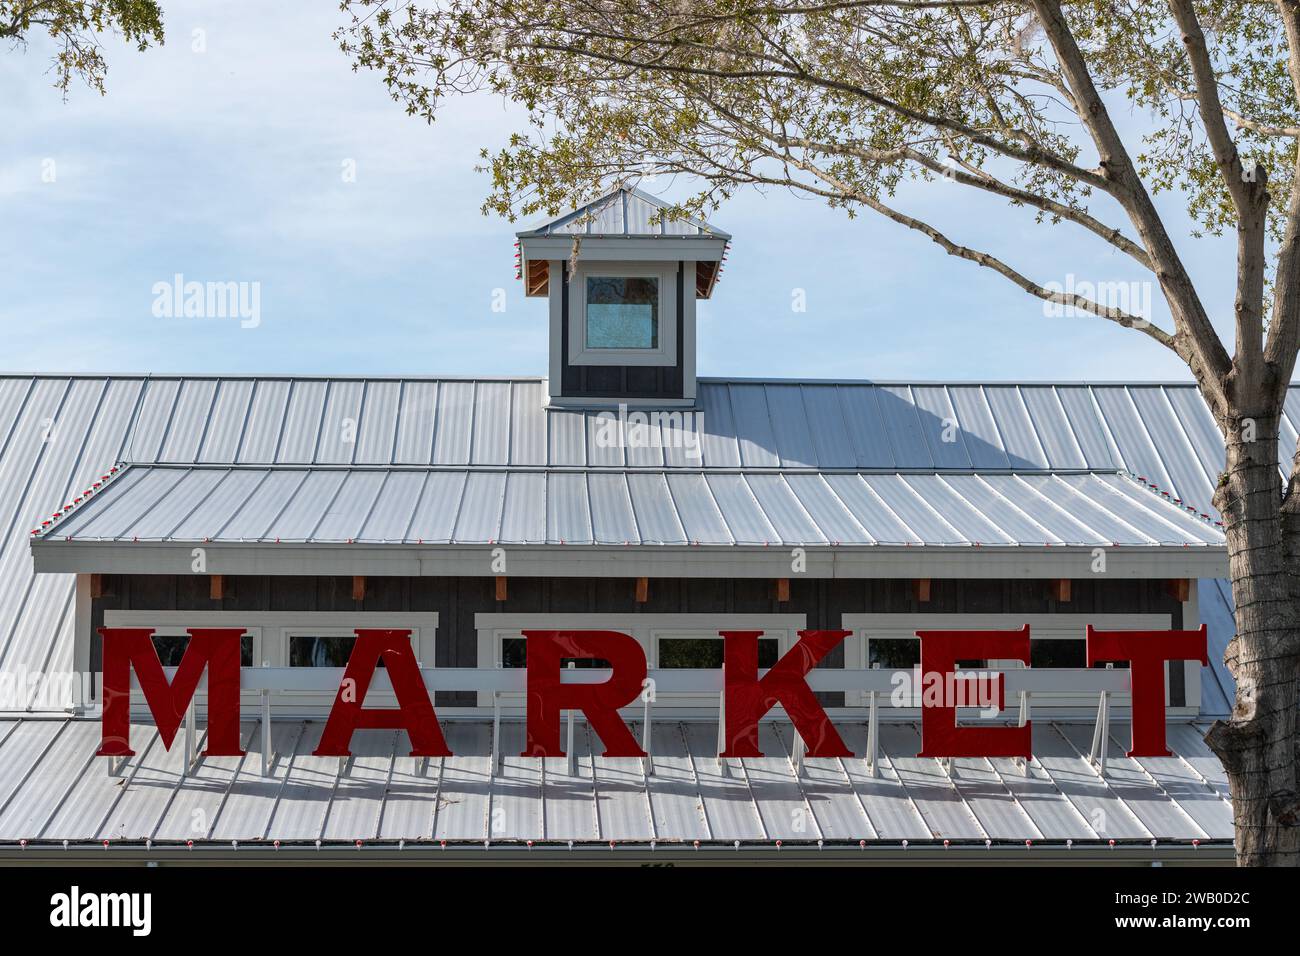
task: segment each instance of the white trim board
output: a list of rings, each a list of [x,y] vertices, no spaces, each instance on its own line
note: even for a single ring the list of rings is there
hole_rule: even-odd
[[[1099,629],[1138,629],[1161,630],[1171,628],[1171,616],[1166,613],[1051,613],[1029,614],[1007,613],[914,613],[844,613],[841,618],[841,628],[853,632],[845,641],[845,668],[862,670],[868,666],[867,642],[873,636],[879,639],[914,639],[914,632],[921,629],[996,630],[1013,630],[1029,624],[1031,640],[1085,639],[1086,627],[1090,624]],[[1036,700],[1034,706],[1077,709],[1096,706],[1096,699],[1070,697],[1052,701]],[[1199,708],[1199,665],[1197,665],[1194,694],[1190,673],[1187,685],[1187,707],[1170,711],[1179,714]],[[1128,707],[1128,694],[1117,695],[1113,706]],[[846,706],[864,706],[867,701],[864,693],[857,701],[846,700]],[[1166,684],[1166,705],[1168,705],[1168,684]]]
[[[649,262],[593,265],[581,262],[570,279],[569,296],[569,346],[568,363],[575,366],[675,366],[677,353],[677,311],[679,264],[675,262]],[[586,292],[587,278],[608,278],[652,278],[657,280],[658,299],[656,313],[658,343],[655,348],[637,349],[589,348],[586,343]]]
[[[502,613],[485,612],[475,614],[478,667],[493,667],[498,659],[497,648],[501,639],[517,636],[520,630],[612,630],[627,633],[638,641],[646,652],[648,668],[658,667],[658,642],[662,639],[676,637],[717,637],[720,630],[761,630],[778,641],[778,654],[784,654],[797,640],[796,632],[806,628],[806,615],[791,613],[758,614],[696,613],[639,613],[635,614],[573,613]],[[683,710],[717,711],[716,695],[681,695],[659,695],[655,705],[657,713],[662,708],[673,708],[675,716],[684,716]],[[522,708],[524,694],[501,694],[502,705],[512,709]],[[478,706],[488,708],[492,707],[492,694],[481,693]]]
[[[111,609],[104,612],[104,626],[152,627],[167,633],[195,627],[242,627],[254,638],[254,666],[288,667],[288,640],[292,632],[317,631],[343,635],[357,628],[386,628],[409,629],[417,660],[423,668],[435,667],[435,645],[439,616],[437,612],[298,611],[131,610]],[[272,706],[281,712],[324,713],[333,702],[333,696],[313,692],[285,691],[272,695]],[[394,694],[377,691],[368,695],[364,705],[370,707],[390,707],[396,704]],[[242,707],[247,714],[259,701],[258,693],[241,694]],[[144,706],[143,700],[133,700],[133,709]]]

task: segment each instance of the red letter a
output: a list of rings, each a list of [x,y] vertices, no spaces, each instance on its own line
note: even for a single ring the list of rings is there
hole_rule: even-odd
[[[605,746],[604,757],[642,757],[646,756],[616,711],[632,702],[642,691],[647,669],[644,651],[632,636],[618,632],[597,631],[525,631],[527,679],[527,748],[520,756],[551,757],[566,756],[560,745],[561,710],[580,709]],[[613,671],[610,680],[595,684],[561,683],[561,664],[564,657],[607,659]]]
[[[799,631],[799,641],[759,680],[758,675],[758,640],[762,631],[720,632],[724,639],[725,685],[725,727],[727,746],[722,757],[763,757],[758,745],[758,723],[779,702],[808,747],[807,757],[849,757],[853,754],[845,745],[805,680],[809,671],[851,632],[841,631]]]
[[[142,691],[165,747],[169,750],[185,712],[193,698],[205,667],[208,672],[208,730],[205,756],[241,756],[239,733],[240,638],[244,631],[239,628],[205,628],[187,629],[191,637],[170,686],[152,640],[153,628],[100,627],[99,632],[103,639],[103,693],[102,740],[97,756],[129,756],[135,754],[129,747],[130,711],[130,674],[133,666]]]
[[[412,650],[409,630],[359,629],[338,693],[329,715],[318,746],[312,753],[317,756],[349,756],[351,738],[356,729],[403,729],[407,731],[412,747],[410,757],[443,757],[452,755],[446,744]],[[398,709],[363,709],[362,704],[381,657],[388,673],[398,704]]]

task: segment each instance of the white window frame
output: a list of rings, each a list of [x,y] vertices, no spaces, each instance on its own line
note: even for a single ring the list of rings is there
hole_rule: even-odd
[[[436,639],[439,616],[437,612],[297,611],[210,611],[109,609],[104,611],[104,625],[111,627],[150,627],[163,636],[183,634],[187,628],[208,627],[240,627],[254,636],[254,666],[289,667],[289,635],[294,634],[319,636],[326,634],[350,635],[358,628],[409,629],[417,660],[423,668],[434,668]],[[272,707],[315,715],[325,711],[333,704],[334,695],[307,691],[282,691],[271,695]],[[367,694],[365,707],[395,706],[393,693],[375,690]],[[261,699],[256,692],[241,694],[241,708],[247,714]],[[133,708],[145,706],[142,700],[133,700]],[[201,701],[207,695],[197,695]]]
[[[1010,630],[1029,624],[1031,640],[1084,639],[1087,625],[1103,630],[1123,630],[1130,629],[1165,630],[1172,626],[1169,613],[1036,614],[995,613],[846,613],[841,616],[841,629],[852,631],[845,643],[845,668],[864,669],[869,666],[869,642],[873,636],[878,639],[915,639],[915,630],[934,629],[975,630],[979,629]],[[1062,710],[1096,712],[1096,696],[1033,695],[1032,708],[1049,707],[1059,714]],[[1194,690],[1189,681],[1186,708],[1171,709],[1171,713],[1194,712],[1199,706],[1199,683]],[[869,702],[867,693],[846,693],[846,706],[864,706]],[[1111,705],[1126,708],[1130,702],[1129,694],[1116,694]],[[990,661],[991,666],[1008,668],[1025,666],[1018,661]],[[901,716],[913,711],[898,710],[891,713]],[[1007,708],[1014,708],[1013,701],[1007,700]],[[1166,707],[1168,703],[1168,685],[1166,681]]]
[[[569,364],[593,366],[674,366],[677,358],[677,279],[679,264],[675,262],[649,263],[617,262],[579,263],[570,283],[569,308]],[[620,349],[588,348],[586,341],[586,293],[587,279],[593,277],[610,277],[657,278],[659,283],[658,346],[654,349]]]
[[[720,630],[759,630],[778,641],[778,656],[785,654],[798,639],[797,632],[807,628],[806,615],[789,613],[766,614],[690,613],[485,613],[475,614],[478,667],[493,668],[501,658],[501,641],[506,638],[520,637],[521,630],[610,630],[629,634],[643,647],[649,669],[658,669],[658,644],[661,639],[708,636],[717,638]],[[717,712],[716,695],[669,694],[658,692],[655,708],[670,707],[676,716],[688,716],[683,709]],[[525,694],[501,694],[501,704],[508,708],[523,707]],[[491,708],[493,701],[490,691],[478,694],[478,707]]]

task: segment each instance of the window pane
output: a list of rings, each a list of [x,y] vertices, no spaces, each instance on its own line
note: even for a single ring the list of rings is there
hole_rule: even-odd
[[[503,638],[502,643],[502,667],[507,668],[522,668],[526,666],[526,638]],[[571,662],[578,669],[589,669],[610,668],[611,666],[607,660],[596,658],[561,658],[562,667],[567,668]]]
[[[191,639],[189,634],[175,636],[164,636],[154,635],[151,639],[164,668],[178,666]],[[245,634],[241,636],[240,667],[253,667],[253,635]]]
[[[720,638],[667,638],[659,640],[659,667],[666,669],[717,669],[722,667],[724,660],[724,640]],[[774,666],[779,656],[777,638],[759,638],[758,643],[758,667],[769,668]]]
[[[650,277],[588,277],[586,281],[586,347],[590,349],[658,349],[658,279]]]
[[[1079,639],[1053,639],[1051,640],[1031,640],[1031,665],[1035,667],[1052,668],[1086,668],[1086,641]]]
[[[289,663],[291,667],[345,667],[356,640],[355,635],[326,636],[292,635],[289,639]],[[379,661],[379,666],[384,667],[382,656]]]
[[[920,641],[916,639],[870,639],[868,643],[868,666],[879,664],[882,669],[909,669],[920,664]]]

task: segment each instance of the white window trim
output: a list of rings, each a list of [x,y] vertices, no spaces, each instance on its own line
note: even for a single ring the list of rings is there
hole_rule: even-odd
[[[569,364],[593,366],[672,366],[676,364],[677,350],[677,277],[679,264],[675,262],[656,263],[580,263],[576,269],[570,283],[569,306]],[[593,349],[586,346],[586,280],[590,277],[653,277],[659,279],[658,347],[654,349]]]
[[[659,639],[690,636],[687,632],[707,632],[713,637],[723,630],[759,630],[778,640],[778,654],[783,655],[797,640],[797,631],[806,629],[806,614],[652,613],[537,613],[484,613],[475,614],[478,667],[494,668],[500,659],[501,639],[516,636],[521,630],[611,630],[628,634],[638,641],[646,653],[648,668],[658,668],[658,645]],[[703,705],[716,711],[716,701],[698,700],[699,695],[675,695],[668,697],[660,693],[656,706],[678,707]],[[524,694],[502,694],[502,703],[508,707],[522,704]],[[479,693],[479,707],[492,707],[492,693]]]
[[[301,625],[280,628],[279,635],[281,659],[285,662],[284,666],[291,666],[290,644],[293,637],[355,637],[355,627],[333,625],[326,626]],[[416,654],[418,663],[423,667],[425,662],[419,656],[421,629],[411,628],[409,639]],[[356,627],[371,627],[374,625],[362,624]],[[297,668],[310,670],[310,666]]]
[[[358,628],[397,629],[410,630],[417,660],[424,669],[435,666],[435,643],[439,617],[438,612],[387,612],[343,611],[309,612],[285,611],[233,611],[127,610],[111,609],[104,612],[104,625],[111,627],[151,627],[161,634],[183,633],[186,628],[207,627],[241,627],[254,637],[254,666],[289,667],[288,642],[290,634],[350,633]],[[299,691],[286,691],[272,695],[272,705],[312,713],[327,710],[333,701],[333,695]],[[395,701],[394,694],[375,691],[367,694],[365,707],[391,706]],[[250,692],[241,696],[248,702],[258,700],[258,693]],[[143,706],[143,701],[133,701],[133,707]]]
[[[915,639],[914,631],[922,629],[993,630],[1013,630],[1029,624],[1032,640],[1084,639],[1087,625],[1102,629],[1134,629],[1163,630],[1171,627],[1171,616],[1166,613],[1043,614],[985,613],[906,613],[847,613],[842,615],[840,628],[853,632],[845,642],[845,667],[849,669],[866,669],[869,665],[868,643],[873,635],[879,639]],[[1058,699],[1047,699],[1035,694],[1034,707],[1049,706],[1074,709],[1096,707],[1096,698],[1062,697]],[[868,694],[846,694],[846,706],[867,705]],[[1116,695],[1113,705],[1128,707],[1128,694]],[[1189,681],[1187,700],[1199,699],[1199,692],[1193,696]],[[1007,662],[1007,666],[1023,666],[1016,662]],[[1166,705],[1168,705],[1168,684],[1166,684]],[[1174,709],[1181,714],[1184,709]]]

